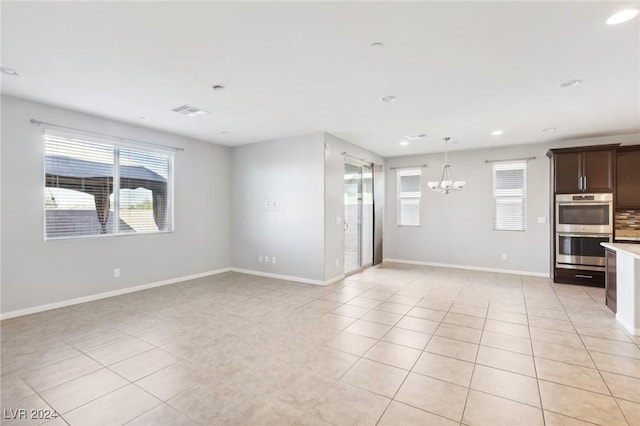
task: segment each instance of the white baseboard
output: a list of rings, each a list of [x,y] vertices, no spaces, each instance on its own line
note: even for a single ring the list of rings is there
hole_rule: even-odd
[[[327,284],[325,281],[311,279],[292,276],[276,274],[259,271],[245,269],[232,267],[230,271],[241,273],[278,279],[297,282],[308,284],[319,285],[323,286]]]
[[[343,273],[342,275],[340,275],[325,281],[325,285],[333,284],[334,283],[342,280],[346,277],[345,276]]]
[[[176,283],[218,274],[231,271],[229,267],[186,276],[179,277],[147,284],[100,293],[96,294],[33,307],[12,311],[0,314],[0,320],[12,318],[41,312],[83,303],[144,290]]]
[[[630,324],[625,321],[619,314],[616,314],[615,319],[616,317],[617,322],[621,324],[625,329],[626,331],[632,335],[636,336],[640,336],[640,328],[635,328]]]
[[[407,264],[425,266],[431,266],[455,269],[472,270],[476,271],[489,272],[508,274],[531,276],[548,278],[550,277],[549,273],[543,273],[527,271],[523,271],[503,269],[474,266],[439,263],[418,261],[414,261],[398,259],[385,258],[383,261],[385,262]]]

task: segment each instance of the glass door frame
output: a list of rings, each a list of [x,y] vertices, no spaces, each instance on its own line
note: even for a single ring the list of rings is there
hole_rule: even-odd
[[[344,215],[343,223],[345,235],[344,243],[343,266],[345,276],[353,274],[373,265],[374,231],[374,210],[373,187],[373,164],[345,158],[343,167],[344,175],[343,203]],[[348,207],[354,204],[348,204],[349,193],[347,190],[348,178],[350,174],[355,174],[357,189],[356,198],[356,223],[357,228],[355,262],[348,260],[348,256],[354,254],[348,250],[349,243],[347,232],[354,223],[353,214],[349,214]],[[350,264],[355,266],[347,270]],[[348,172],[348,168],[353,169]]]

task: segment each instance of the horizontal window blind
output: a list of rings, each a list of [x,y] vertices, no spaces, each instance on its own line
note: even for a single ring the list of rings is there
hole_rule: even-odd
[[[170,225],[168,214],[168,188],[169,166],[168,155],[135,150],[122,147],[119,151],[120,174],[119,199],[120,228],[122,233],[130,233],[168,230]]]
[[[166,231],[172,230],[172,170],[173,155],[130,148],[71,137],[65,137],[45,132],[45,185],[44,189],[45,211],[45,239],[51,239]]]
[[[421,198],[421,169],[399,169],[397,172],[397,190],[398,198],[397,221],[398,225],[409,226],[420,226]]]
[[[517,162],[503,163],[495,163],[493,166],[493,202],[494,222],[493,226],[495,230],[522,231],[526,230],[526,162],[522,161]]]

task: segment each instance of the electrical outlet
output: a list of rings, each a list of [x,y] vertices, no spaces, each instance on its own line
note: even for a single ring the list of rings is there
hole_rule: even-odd
[[[507,261],[508,259],[508,255],[505,253],[503,253],[502,256],[502,261]]]
[[[113,270],[113,274],[114,278],[119,278],[120,276],[120,270],[121,269],[117,268]]]
[[[269,260],[269,256],[264,256],[264,261],[267,263],[269,263],[270,259]]]
[[[272,256],[271,261],[272,259],[272,264],[276,264],[277,263],[276,261],[276,257],[274,256]]]
[[[263,261],[263,259],[262,255],[259,255],[258,257],[258,261],[261,262]]]
[[[338,267],[340,266],[340,262],[339,258],[336,258],[335,261],[335,266]]]

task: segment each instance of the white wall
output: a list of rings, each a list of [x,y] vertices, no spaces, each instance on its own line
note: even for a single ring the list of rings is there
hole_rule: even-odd
[[[238,269],[290,277],[318,283],[324,282],[324,140],[322,132],[293,138],[275,140],[234,147],[232,151],[232,237],[231,250],[232,266]],[[259,256],[276,256],[277,264],[258,261]],[[265,202],[276,200],[277,207],[265,208]]]
[[[230,267],[230,149],[225,147],[12,97],[2,96],[2,191],[1,215],[2,295],[1,312],[5,313],[68,300]],[[184,152],[177,152],[175,164],[175,233],[143,235],[44,241],[43,183],[44,149],[42,129],[28,122],[31,118],[62,125],[184,148]],[[121,268],[121,278],[113,278],[113,268]]]
[[[541,274],[548,274],[550,270],[551,231],[550,202],[550,161],[545,155],[550,148],[615,143],[631,144],[640,142],[639,134],[565,141],[500,148],[450,152],[451,173],[453,180],[466,180],[467,184],[461,192],[445,195],[431,192],[425,184],[430,180],[439,180],[444,153],[391,158],[386,161],[387,180],[386,191],[387,195],[384,250],[386,259],[443,264]],[[534,156],[535,160],[529,161],[527,171],[527,224],[525,232],[497,231],[492,230],[492,164],[485,164],[485,160],[520,158]],[[422,227],[397,227],[396,173],[389,168],[425,164],[429,166],[423,170],[423,206],[421,215]],[[547,217],[547,224],[537,224],[537,217]],[[508,255],[508,261],[500,260],[503,253]]]
[[[324,224],[325,230],[324,240],[325,248],[324,256],[325,260],[325,281],[344,275],[344,230],[343,226],[344,214],[344,168],[345,156],[341,153],[345,152],[360,159],[377,164],[384,164],[384,159],[378,155],[325,132],[324,136],[325,148],[325,173],[324,182],[325,188],[324,203],[325,220]],[[384,194],[376,199],[376,203],[384,203]],[[340,224],[336,223],[336,218],[340,218]],[[336,258],[339,262],[336,266]]]

